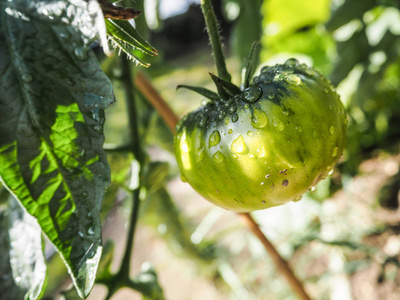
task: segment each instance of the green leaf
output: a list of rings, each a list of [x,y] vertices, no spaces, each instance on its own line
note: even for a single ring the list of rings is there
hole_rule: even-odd
[[[253,76],[257,66],[258,62],[259,47],[259,43],[258,41],[253,43],[241,71],[241,89],[243,90],[249,86],[251,78]]]
[[[10,251],[9,253],[12,272],[14,280],[17,286],[26,291],[24,298],[32,300],[39,298],[43,291],[46,280],[46,272],[47,268],[43,251],[41,229],[36,220],[24,211],[14,198],[10,198],[9,213],[8,219],[9,225]]]
[[[178,84],[177,89],[181,88],[185,88],[198,93],[199,94],[211,100],[215,101],[219,101],[220,98],[219,95],[205,88],[192,86],[186,85],[179,85]]]
[[[23,299],[27,291],[21,287],[16,284],[13,277],[10,262],[10,240],[8,232],[9,227],[8,216],[7,211],[0,211],[0,269],[0,299],[4,300],[9,299]]]
[[[150,66],[141,60],[135,55],[133,51],[137,49],[149,55],[158,55],[157,50],[148,43],[136,30],[128,21],[117,20],[107,19],[106,22],[107,33],[109,34],[112,44],[117,48],[123,51],[127,54],[129,58],[144,66]]]
[[[224,99],[228,99],[233,96],[240,93],[241,92],[239,88],[235,85],[230,82],[229,82],[218,77],[211,73],[209,73],[213,81],[217,88],[218,92],[219,95]]]
[[[55,246],[65,262],[80,296],[85,298],[92,288],[101,252],[101,235],[100,212],[105,189],[110,183],[110,170],[102,147],[104,140],[103,131],[104,109],[114,101],[110,82],[101,70],[94,54],[85,43],[89,41],[74,25],[80,22],[89,26],[84,19],[80,20],[75,16],[83,16],[75,6],[69,6],[67,11],[65,1],[16,1],[26,3],[28,8],[33,2],[37,10],[16,11],[13,3],[5,2],[0,13],[0,108],[4,113],[0,115],[0,170],[1,180],[11,193],[18,199],[28,212],[36,218],[43,231]],[[59,9],[60,22],[53,16],[49,18],[46,11],[39,5],[57,4],[66,10]],[[74,7],[76,14],[71,13]]]
[[[158,277],[154,269],[151,264],[146,262],[142,265],[141,272],[133,279],[131,287],[139,291],[143,294],[143,299],[154,300],[163,300],[165,299],[162,288],[158,281]]]

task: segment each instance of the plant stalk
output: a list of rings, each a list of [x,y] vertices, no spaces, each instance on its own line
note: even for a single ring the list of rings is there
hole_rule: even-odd
[[[130,63],[125,56],[125,55],[121,56],[122,62],[122,83],[124,91],[127,108],[131,141],[131,148],[130,150],[134,155],[140,166],[142,166],[144,159],[144,154],[140,144],[138,115],[133,88],[133,79],[130,67]],[[139,193],[140,191],[140,175],[141,171],[139,171],[139,187],[132,191],[132,210],[130,215],[129,226],[125,251],[120,268],[119,275],[122,275],[125,279],[129,279],[129,271],[131,265],[135,231],[139,213],[140,203]]]
[[[206,26],[210,41],[218,74],[219,77],[231,83],[231,76],[226,67],[224,55],[222,50],[222,46],[217,20],[210,0],[201,0],[201,6],[206,25]]]
[[[303,300],[309,300],[311,299],[306,292],[301,281],[299,281],[286,261],[282,258],[273,245],[264,234],[261,230],[258,224],[257,224],[249,213],[240,213],[239,216],[244,219],[246,225],[256,236],[263,244],[267,252],[271,257],[276,267],[277,271],[281,273],[287,280],[289,284],[298,297]],[[176,123],[178,122],[178,118],[168,106],[166,102],[146,78],[138,73],[135,78],[135,83],[140,92],[142,92],[147,98],[149,102],[153,105],[169,127],[173,133],[175,131]],[[150,91],[145,91],[148,87]],[[168,110],[163,108],[168,107]]]

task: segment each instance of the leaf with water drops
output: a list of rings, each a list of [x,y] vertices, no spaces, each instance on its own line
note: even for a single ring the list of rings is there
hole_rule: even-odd
[[[44,15],[49,14],[49,5],[40,10],[40,4],[59,3],[63,1],[25,1],[27,7],[37,5],[36,10],[15,11],[15,3],[7,2],[0,14],[0,110],[7,113],[0,114],[0,172],[1,180],[11,193],[16,197],[29,213],[35,217],[43,231],[55,246],[65,262],[80,296],[84,297],[88,295],[93,285],[98,263],[101,253],[101,242],[100,211],[105,189],[110,184],[110,170],[102,147],[104,140],[103,131],[104,111],[114,100],[110,82],[101,70],[94,54],[88,47],[87,40],[79,29],[73,26],[81,15],[73,15],[64,4],[60,14],[66,18],[65,22],[59,22],[54,18],[38,17],[38,10]]]
[[[42,240],[41,229],[37,222],[33,217],[26,213],[16,201],[10,196],[8,218],[8,231],[10,247],[9,254],[11,270],[14,281],[19,288],[25,292],[24,298],[33,300],[39,298],[45,285],[46,279],[46,264],[42,246]]]

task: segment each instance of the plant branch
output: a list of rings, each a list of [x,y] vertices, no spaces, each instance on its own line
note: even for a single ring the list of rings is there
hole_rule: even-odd
[[[261,241],[265,248],[268,253],[272,259],[278,271],[284,276],[287,281],[299,298],[303,300],[307,300],[311,299],[306,292],[303,285],[295,275],[291,269],[287,261],[281,257],[271,242],[267,238],[261,230],[259,226],[251,216],[249,213],[239,213],[239,215],[243,220],[246,225],[257,237]]]
[[[210,39],[215,62],[217,68],[218,76],[222,79],[231,82],[231,75],[227,70],[224,55],[222,50],[222,46],[217,20],[210,0],[201,0],[201,6],[203,14],[206,24],[207,31]]]
[[[292,288],[299,298],[303,300],[307,300],[311,299],[307,294],[302,283],[296,277],[288,264],[280,255],[268,239],[261,230],[249,213],[240,213],[239,215],[243,218],[248,229],[252,231],[263,244],[267,252],[271,257],[276,267],[277,271],[281,273],[285,277]],[[137,87],[147,98],[150,103],[154,106],[171,130],[174,132],[177,121],[178,123],[178,118],[168,106],[163,98],[159,94],[147,79],[139,74],[136,75],[135,82]],[[151,92],[144,90],[148,87],[151,91]],[[140,81],[146,80],[145,84]]]
[[[134,83],[137,88],[146,98],[159,113],[166,123],[169,128],[175,133],[175,127],[179,119],[166,102],[161,96],[144,74],[141,72],[136,74]]]
[[[142,166],[144,159],[144,154],[141,146],[138,127],[139,125],[137,108],[136,106],[133,88],[133,78],[131,72],[130,63],[124,54],[122,57],[121,55],[122,63],[122,83],[124,91],[129,121],[129,126],[131,141],[131,151],[134,155],[140,166]],[[139,197],[140,187],[140,182],[138,187],[132,191],[132,210],[130,215],[129,226],[125,251],[120,268],[119,275],[122,275],[125,279],[129,279],[129,272],[131,264],[135,230],[139,212],[140,201]],[[140,180],[140,175],[141,171],[139,169],[139,182]]]

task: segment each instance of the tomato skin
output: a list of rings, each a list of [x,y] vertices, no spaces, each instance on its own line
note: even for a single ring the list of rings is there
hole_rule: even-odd
[[[284,64],[263,68],[260,75],[254,78],[249,88],[227,100],[214,101],[188,114],[178,123],[175,141],[175,152],[182,179],[186,181],[207,200],[219,206],[238,212],[248,212],[300,200],[302,195],[327,176],[343,152],[346,140],[346,121],[345,111],[337,93],[333,89],[329,81],[316,71],[292,59]]]

